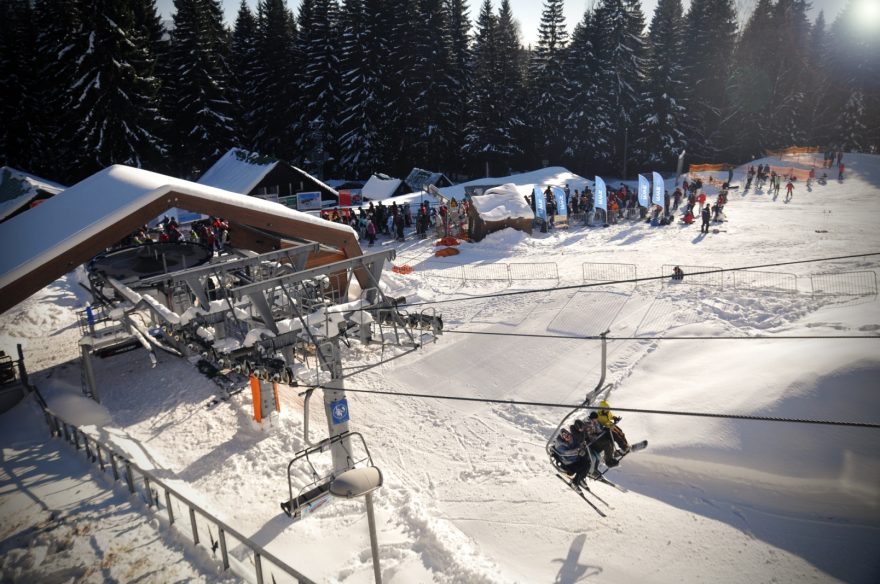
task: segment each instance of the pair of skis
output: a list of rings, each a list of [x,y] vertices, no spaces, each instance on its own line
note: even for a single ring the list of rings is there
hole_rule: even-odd
[[[583,492],[586,491],[593,498],[607,507],[611,507],[608,503],[592,491],[586,483],[582,486],[575,484],[571,478],[560,472],[555,475],[574,491],[603,518],[608,516]],[[612,487],[624,493],[629,491],[625,488],[615,483],[606,478],[605,474],[611,469],[607,468],[597,475],[589,476],[588,480],[594,480]],[[648,442],[646,440],[629,446],[631,447],[619,457],[618,461],[623,459],[628,454],[642,450],[647,447]]]

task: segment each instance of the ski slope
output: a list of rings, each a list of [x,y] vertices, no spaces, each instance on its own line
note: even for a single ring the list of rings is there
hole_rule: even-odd
[[[639,221],[600,228],[577,227],[531,236],[508,230],[462,248],[447,264],[557,263],[562,289],[487,298],[488,294],[528,289],[475,281],[460,289],[426,276],[431,240],[393,244],[415,269],[410,275],[385,272],[387,292],[413,303],[435,303],[447,330],[437,343],[346,380],[350,389],[574,405],[595,387],[602,374],[598,341],[547,336],[592,336],[610,329],[608,350],[607,395],[631,441],[648,439],[651,445],[608,474],[629,493],[596,484],[592,490],[606,502],[602,519],[555,477],[544,452],[545,443],[568,409],[349,392],[352,431],[362,432],[386,482],[375,496],[383,577],[385,583],[632,582],[880,582],[880,432],[872,429],[636,413],[625,409],[700,412],[877,423],[880,410],[880,339],[777,338],[879,335],[880,305],[876,296],[810,295],[812,274],[879,270],[880,256],[760,268],[795,276],[799,293],[733,289],[729,272],[723,288],[662,280],[581,288],[584,262],[633,264],[640,278],[660,276],[662,265],[737,268],[880,252],[880,156],[846,154],[846,180],[796,187],[791,203],[765,192],[732,190],[719,232],[700,236],[698,224],[653,228]],[[253,425],[249,391],[209,409],[216,387],[187,362],[163,354],[155,369],[141,350],[95,362],[102,405],[80,398],[74,311],[85,301],[71,274],[0,317],[0,347],[10,351],[21,341],[35,381],[56,411],[115,444],[134,459],[316,581],[352,584],[373,582],[364,502],[339,500],[294,525],[278,508],[287,493],[287,462],[304,446],[302,400],[294,388],[282,388],[283,412],[272,428]],[[327,433],[322,410],[312,404],[312,439]],[[377,358],[358,347],[348,354],[347,366]],[[0,494],[4,515],[11,513],[6,496]],[[3,417],[24,415],[24,404]],[[536,171],[527,180],[545,181]]]

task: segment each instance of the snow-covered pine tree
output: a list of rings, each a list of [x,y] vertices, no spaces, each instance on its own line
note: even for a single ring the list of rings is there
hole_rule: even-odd
[[[322,178],[339,157],[338,138],[338,115],[342,108],[341,95],[339,33],[339,8],[336,0],[304,0],[301,6],[298,26],[298,52],[301,56],[303,65],[298,76],[301,108],[296,139],[297,149],[304,158],[304,164],[308,170]]]
[[[614,125],[612,131],[612,159],[617,163],[617,169],[622,175],[626,175],[627,163],[632,154],[632,145],[637,140],[640,129],[637,124],[636,114],[644,73],[644,41],[642,35],[644,19],[638,0],[602,0],[595,10],[595,18],[602,33],[599,47],[601,63],[605,68],[601,78],[610,80],[603,89],[607,92],[614,116]]]
[[[838,121],[837,130],[838,144],[841,149],[848,152],[869,152],[871,139],[870,132],[866,122],[867,117],[866,112],[865,98],[862,90],[856,89],[850,95],[844,106]]]
[[[175,175],[194,180],[231,147],[235,145],[236,131],[232,117],[233,107],[228,95],[229,72],[225,58],[226,35],[222,25],[222,15],[216,0],[176,0],[169,52],[168,77],[163,80],[168,99],[162,102],[167,105],[166,116],[170,121],[171,164],[176,169]]]
[[[476,23],[476,31],[473,52],[474,58],[468,104],[469,119],[466,128],[463,150],[475,163],[470,170],[480,172],[482,168],[494,164],[498,154],[495,150],[496,134],[503,121],[498,119],[497,100],[498,95],[492,73],[497,69],[499,59],[497,41],[497,19],[492,9],[491,0],[483,0]]]
[[[725,134],[733,134],[737,129],[731,118],[732,109],[727,96],[730,72],[737,31],[736,14],[732,0],[693,0],[686,16],[686,41],[685,58],[688,86],[688,136],[689,154],[693,160],[714,161],[725,151],[729,143],[725,138]]]
[[[808,53],[809,73],[808,85],[811,91],[807,94],[804,117],[802,123],[807,133],[806,141],[808,145],[827,145],[833,143],[833,117],[829,115],[828,98],[830,87],[828,69],[828,36],[824,15],[821,10],[811,29]]]
[[[529,117],[534,133],[533,139],[540,159],[551,165],[560,163],[566,148],[567,143],[571,138],[566,131],[565,119],[571,97],[567,91],[563,66],[568,40],[563,11],[563,0],[544,0],[537,44],[529,64],[528,92],[530,100]]]
[[[253,119],[255,148],[262,154],[286,159],[299,160],[302,154],[294,147],[300,108],[300,95],[298,90],[296,74],[302,63],[296,45],[297,29],[294,15],[286,6],[284,0],[263,0],[258,4],[257,17],[257,69],[255,73],[256,85],[254,96],[256,104]]]
[[[800,145],[804,143],[806,133],[802,123],[804,116],[808,74],[809,67],[803,65],[808,62],[808,55],[810,24],[806,12],[808,8],[808,0],[777,0],[773,10],[772,21],[777,42],[775,49],[767,58],[773,66],[771,70],[772,90],[769,103],[767,132],[771,148],[782,148],[793,145]]]
[[[385,134],[383,158],[388,165],[386,172],[405,177],[411,168],[414,159],[413,144],[421,132],[415,107],[416,82],[414,72],[419,52],[423,47],[418,38],[424,28],[424,17],[421,13],[420,0],[399,0],[395,3],[383,2],[376,8],[384,25],[384,32],[379,33],[386,37],[387,45],[384,80],[387,90],[383,96],[384,107],[387,112],[393,112],[384,128]]]
[[[387,43],[381,9],[382,0],[346,0],[342,12],[342,55],[341,59],[343,108],[340,118],[340,160],[343,171],[349,176],[367,178],[374,169],[384,169],[385,133],[387,118],[384,102],[387,92],[384,77],[387,60]]]
[[[153,63],[148,42],[135,24],[130,2],[115,0],[83,0],[80,9],[80,26],[77,31],[72,55],[76,60],[75,82],[67,89],[66,107],[70,114],[66,134],[71,140],[69,151],[73,180],[81,179],[107,166],[117,163],[140,167],[157,160],[164,146],[154,132],[161,122],[158,104],[158,81],[153,75]]]
[[[156,104],[159,114],[146,129],[156,138],[155,146],[144,157],[144,165],[149,168],[164,172],[169,170],[169,146],[167,140],[169,122],[162,114],[163,88],[161,80],[166,77],[162,72],[168,61],[168,43],[167,34],[157,9],[155,0],[130,0],[134,18],[134,29],[138,39],[138,45],[147,49],[141,52],[142,62],[136,66],[144,75],[150,77],[156,85],[157,96]]]
[[[730,82],[731,100],[735,107],[734,120],[736,131],[731,136],[735,154],[749,159],[760,158],[769,146],[766,130],[768,108],[771,99],[772,85],[768,62],[772,57],[772,49],[776,44],[773,22],[773,11],[772,0],[759,0],[745,26],[735,50]]]
[[[473,65],[473,56],[471,50],[471,24],[468,17],[469,9],[467,0],[449,0],[447,8],[450,34],[450,124],[449,151],[446,157],[447,168],[459,171],[463,169],[465,161],[461,154],[465,139],[465,129],[468,122],[468,95],[471,89],[471,72]]]
[[[859,8],[859,3],[854,0],[850,0],[832,25],[828,69],[830,81],[829,101],[830,115],[835,119],[836,135],[840,141],[853,135],[852,126],[865,124],[867,135],[861,146],[864,150],[880,150],[880,32],[876,23],[862,17]]]
[[[2,0],[0,4],[0,77],[3,81],[0,87],[0,165],[8,165],[30,171],[37,170],[37,149],[34,140],[34,122],[38,119],[35,100],[37,84],[34,76],[35,60],[33,49],[35,42],[35,34],[30,3],[26,0]]]
[[[639,114],[640,135],[635,144],[635,158],[646,166],[656,168],[672,168],[678,156],[687,144],[684,131],[685,97],[685,85],[683,61],[684,39],[682,0],[659,0],[653,18],[647,44],[646,75]]]
[[[35,53],[35,74],[40,79],[51,79],[56,91],[40,91],[34,96],[40,115],[32,120],[37,151],[32,169],[41,175],[68,184],[69,180],[65,175],[71,159],[66,149],[71,139],[64,135],[63,129],[68,127],[66,118],[71,114],[66,110],[65,89],[73,84],[76,65],[73,55],[74,37],[79,27],[77,0],[35,0],[32,20],[41,24],[36,36]]]
[[[525,146],[531,140],[531,133],[525,121],[525,113],[528,102],[528,95],[525,85],[527,73],[527,62],[520,38],[518,24],[514,18],[509,0],[502,0],[498,9],[497,28],[497,50],[499,55],[505,57],[499,59],[497,71],[497,89],[502,93],[497,102],[503,124],[499,129],[499,140],[497,150],[503,154],[501,173],[505,173],[512,164],[522,168],[526,166],[526,153]]]
[[[230,65],[232,74],[230,88],[238,118],[238,126],[240,134],[239,145],[250,151],[257,150],[256,143],[257,130],[255,117],[260,101],[258,90],[258,75],[257,20],[245,0],[241,1],[233,29],[230,59]]]
[[[454,88],[452,79],[451,42],[448,14],[443,0],[421,0],[419,14],[414,23],[414,43],[410,47],[414,57],[412,68],[407,72],[412,100],[411,116],[405,129],[408,145],[403,157],[422,167],[430,167],[434,170],[447,170],[453,145],[452,141],[455,124],[452,102]]]
[[[575,171],[586,174],[610,170],[612,149],[611,140],[615,118],[606,87],[610,84],[609,71],[600,59],[598,48],[603,31],[599,28],[593,12],[588,10],[581,21],[575,26],[566,59],[566,70],[568,77],[568,92],[572,97],[566,125],[570,130],[565,156]]]

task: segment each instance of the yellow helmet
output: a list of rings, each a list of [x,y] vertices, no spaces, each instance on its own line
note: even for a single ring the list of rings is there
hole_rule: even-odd
[[[600,400],[599,407],[601,409],[610,409],[610,406],[608,402],[604,400],[602,400],[601,402]]]

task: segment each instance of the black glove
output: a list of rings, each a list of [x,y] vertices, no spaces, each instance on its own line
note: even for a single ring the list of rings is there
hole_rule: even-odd
[[[617,423],[621,421],[622,419],[622,418],[618,416],[614,416],[613,419],[614,422]]]

